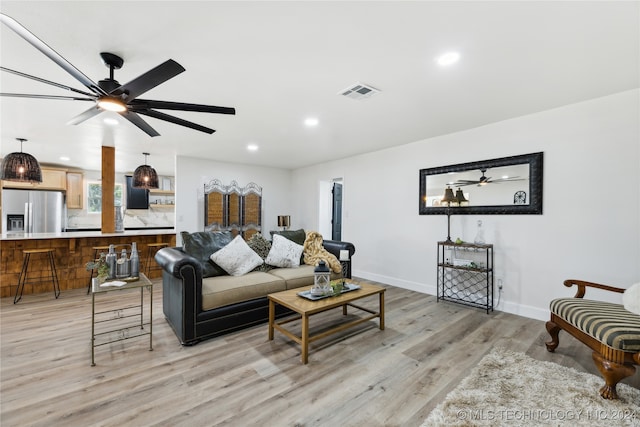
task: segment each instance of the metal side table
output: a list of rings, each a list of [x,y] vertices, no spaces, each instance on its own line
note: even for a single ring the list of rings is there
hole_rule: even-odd
[[[153,351],[152,341],[153,295],[153,283],[141,272],[138,281],[128,282],[120,287],[109,284],[118,280],[113,280],[100,284],[97,280],[93,280],[91,287],[92,303],[91,348],[91,366],[95,366],[94,351],[96,347],[141,336],[149,335],[149,351]],[[139,303],[125,305],[126,301],[131,302],[130,298],[125,301],[109,304],[109,308],[102,311],[96,311],[96,295],[117,291],[131,290],[132,289],[140,289],[140,298]],[[149,314],[148,323],[144,321],[144,288],[149,290]],[[100,327],[100,331],[96,332],[96,326]],[[130,321],[135,318],[135,322]]]

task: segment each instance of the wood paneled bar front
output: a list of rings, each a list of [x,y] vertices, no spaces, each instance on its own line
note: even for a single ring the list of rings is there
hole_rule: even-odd
[[[136,242],[142,264],[141,271],[146,267],[145,263],[148,249],[147,245],[151,243],[166,243],[170,246],[175,246],[176,240],[176,230],[131,230],[118,233],[84,232],[39,233],[15,234],[3,234],[0,239],[0,297],[9,297],[15,293],[23,261],[23,250],[28,249],[55,248],[55,262],[61,290],[87,287],[90,272],[86,270],[85,264],[93,258],[94,252],[93,247],[101,246],[129,244]],[[46,275],[48,271],[47,260],[31,259],[28,276],[37,278],[40,275]],[[31,285],[27,283],[24,290],[24,294],[51,292],[52,284],[42,283]],[[152,271],[151,278],[161,277],[161,270]]]

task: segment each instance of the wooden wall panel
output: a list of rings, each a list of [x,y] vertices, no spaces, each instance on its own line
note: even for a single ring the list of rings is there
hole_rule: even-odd
[[[154,234],[143,236],[112,236],[85,238],[34,239],[30,240],[0,241],[0,297],[14,296],[23,262],[23,249],[56,248],[54,256],[61,291],[86,287],[89,279],[89,274],[84,265],[93,258],[93,246],[106,246],[110,244],[129,244],[136,241],[141,262],[140,271],[145,272],[149,243],[166,242],[171,246],[176,245],[175,235]],[[48,274],[49,265],[45,258],[31,255],[29,271],[29,277],[39,277]],[[45,292],[52,292],[52,284],[44,284],[30,285],[27,280],[23,295]],[[161,277],[161,270],[156,270],[151,273],[149,278],[156,278]],[[151,262],[156,264],[152,257]]]

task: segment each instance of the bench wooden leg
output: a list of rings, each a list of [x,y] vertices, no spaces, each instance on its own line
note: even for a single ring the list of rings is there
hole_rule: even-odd
[[[558,325],[551,321],[547,321],[545,326],[547,330],[551,337],[551,341],[545,342],[546,347],[549,352],[553,352],[559,344],[559,333],[561,329]]]
[[[617,383],[621,380],[634,374],[636,369],[633,365],[620,364],[606,359],[598,352],[594,351],[592,357],[596,366],[605,380],[605,385],[600,388],[600,395],[606,399],[618,399],[616,388]]]

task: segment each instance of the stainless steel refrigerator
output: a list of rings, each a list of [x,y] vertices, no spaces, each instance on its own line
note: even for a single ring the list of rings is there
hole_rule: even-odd
[[[64,231],[66,220],[65,198],[63,192],[57,191],[44,191],[5,189],[2,193],[2,232],[10,234],[15,233],[50,233]]]

